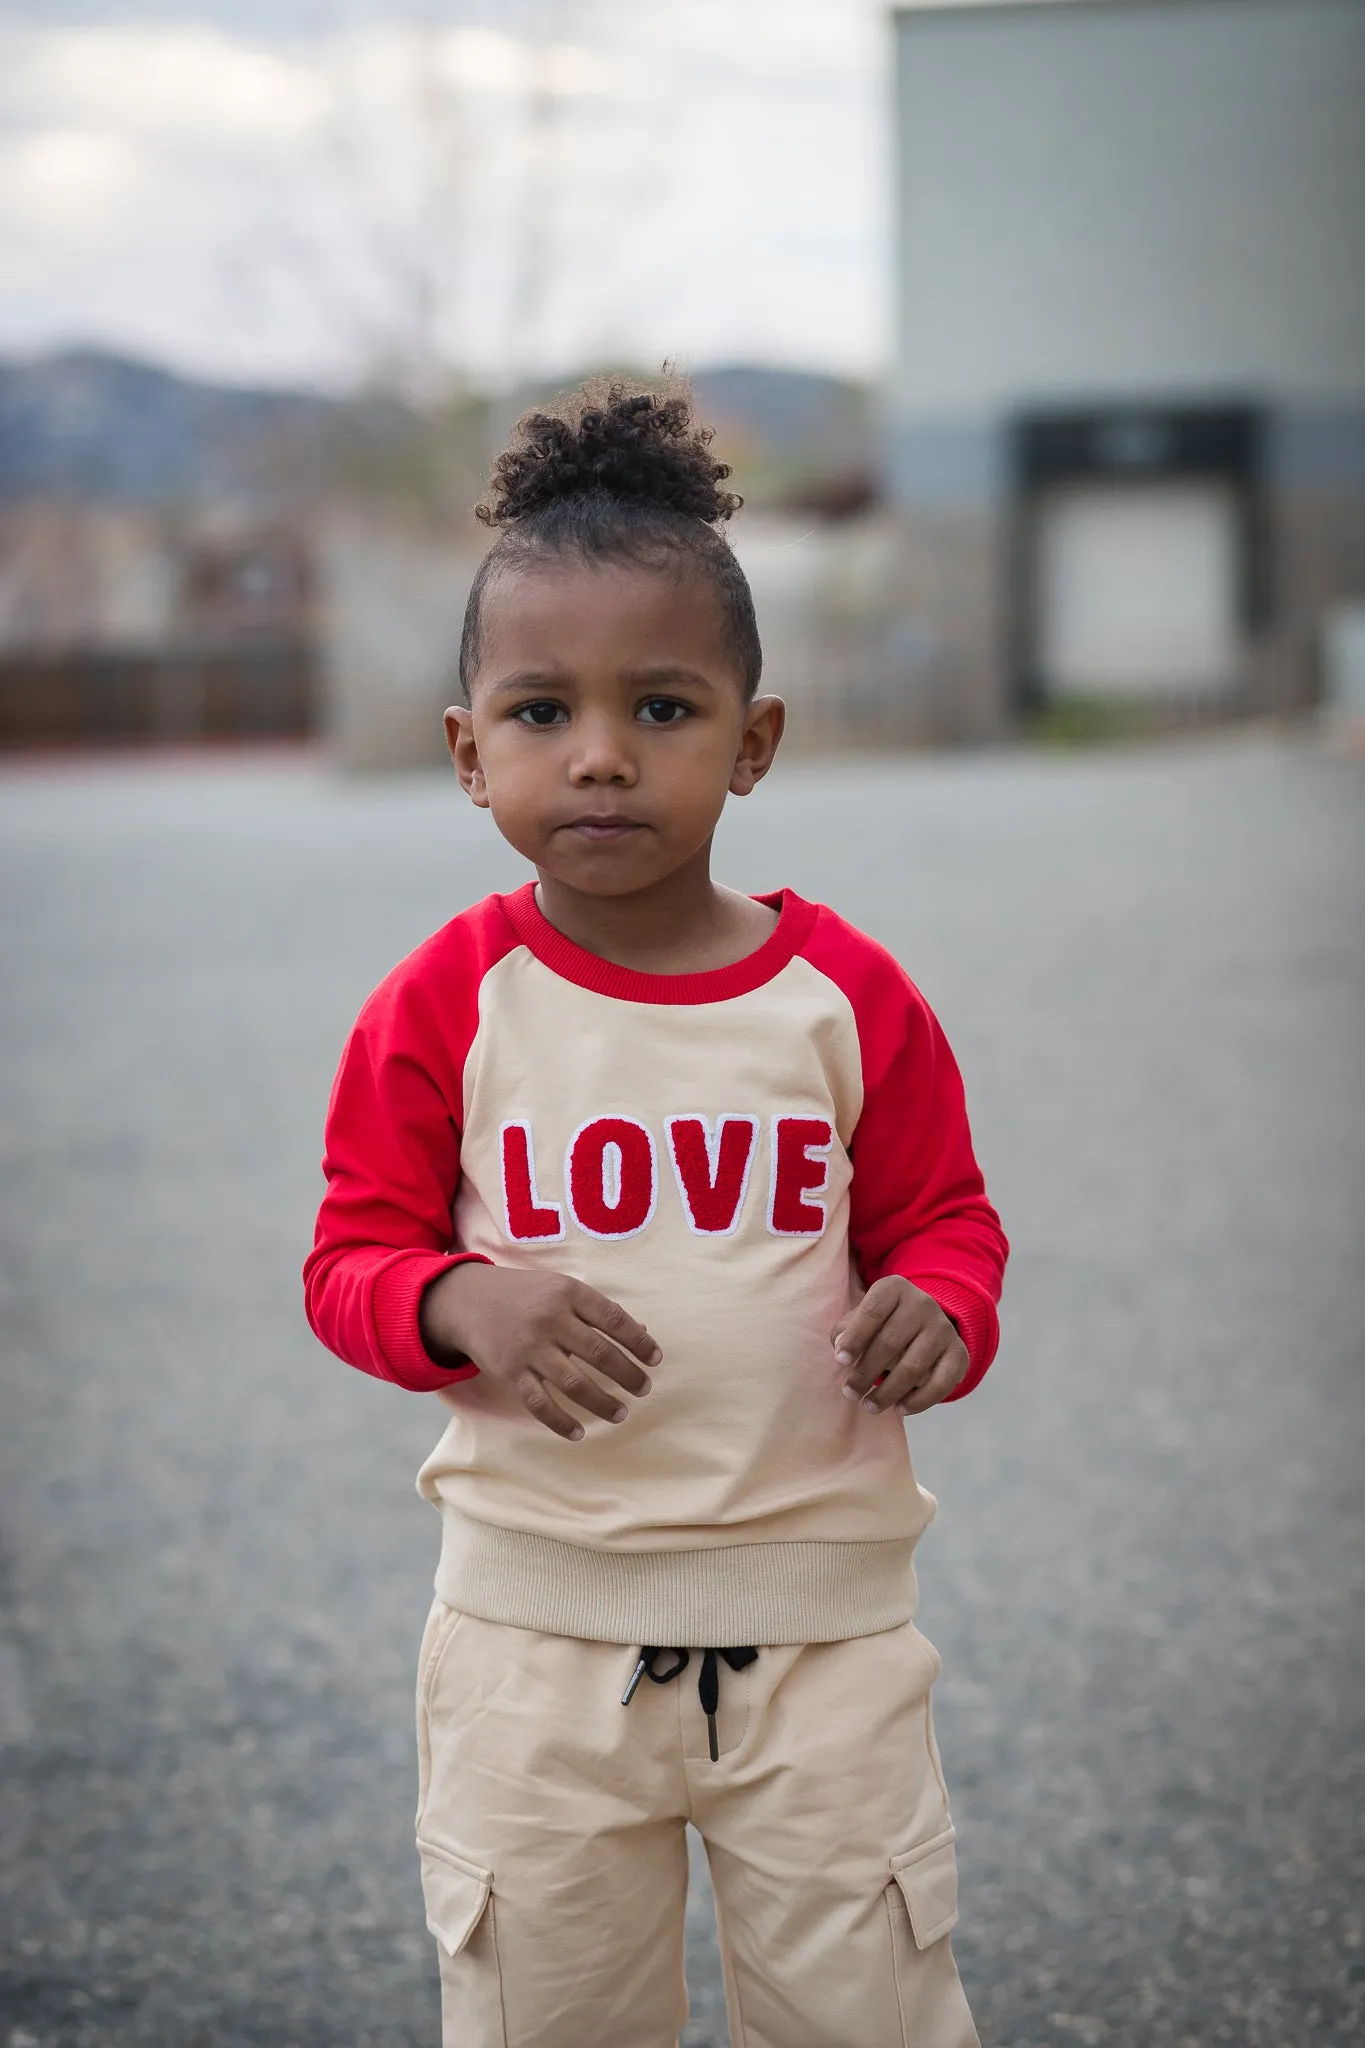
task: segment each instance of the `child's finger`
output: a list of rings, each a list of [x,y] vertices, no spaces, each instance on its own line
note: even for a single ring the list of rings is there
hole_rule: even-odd
[[[893,1371],[917,1336],[918,1322],[915,1304],[902,1298],[888,1319],[867,1344],[855,1367],[848,1373],[843,1390],[847,1399],[869,1401],[874,1392],[880,1394],[877,1384]],[[876,1401],[871,1404],[879,1407],[882,1402]]]
[[[662,1359],[661,1349],[644,1326],[633,1319],[618,1303],[585,1284],[578,1284],[569,1299],[571,1308],[580,1319],[638,1358],[646,1366],[656,1366]]]
[[[964,1375],[966,1368],[956,1349],[951,1349],[938,1360],[930,1374],[918,1388],[897,1403],[901,1415],[911,1415],[924,1412],[944,1399],[952,1392]]]
[[[539,1422],[566,1440],[580,1440],[585,1433],[582,1425],[567,1414],[552,1397],[539,1374],[528,1368],[514,1382],[515,1391],[529,1413]]]
[[[853,1365],[883,1325],[895,1311],[903,1296],[903,1290],[891,1279],[875,1282],[844,1322],[833,1334],[836,1362],[842,1366]]]
[[[899,1405],[901,1401],[913,1395],[933,1371],[943,1350],[942,1332],[931,1329],[917,1333],[888,1370],[881,1383],[873,1386],[863,1403],[865,1408],[880,1411]]]
[[[594,1415],[611,1422],[624,1420],[627,1412],[618,1389],[602,1386],[577,1355],[565,1351],[548,1358],[536,1367],[541,1377],[560,1395]]]
[[[647,1394],[652,1384],[648,1375],[634,1359],[587,1322],[576,1318],[569,1326],[565,1339],[566,1350],[620,1387],[637,1396]]]

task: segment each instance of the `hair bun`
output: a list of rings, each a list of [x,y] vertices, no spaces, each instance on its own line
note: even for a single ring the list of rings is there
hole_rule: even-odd
[[[729,518],[743,502],[738,494],[719,488],[732,471],[710,457],[711,429],[696,424],[689,395],[630,389],[618,381],[601,390],[587,387],[554,411],[531,410],[519,421],[511,445],[496,460],[488,498],[475,509],[484,525],[509,525],[556,501],[597,494],[636,501],[712,524]]]

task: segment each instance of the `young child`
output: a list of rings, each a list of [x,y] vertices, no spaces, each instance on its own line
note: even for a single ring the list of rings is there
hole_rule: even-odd
[[[903,1419],[974,1387],[991,1362],[1006,1244],[974,1159],[957,1066],[931,1011],[894,959],[838,916],[787,891],[750,899],[711,879],[711,839],[727,794],[747,796],[771,765],[784,720],[779,699],[757,695],[761,655],[747,580],[716,526],[738,506],[684,400],[613,389],[524,419],[480,515],[500,532],[471,589],[448,740],[459,781],[539,877],[460,914],[395,969],[365,1005],[345,1050],[328,1112],[324,1198],[305,1281],[316,1334],[352,1365],[442,1401],[450,1419],[418,1482],[443,1519],[442,1553],[419,1668],[419,1851],[429,1924],[440,1946],[445,2048],[666,2048],[686,2020],[682,1957],[688,1820],[705,1841],[715,1888],[733,2048],[966,2048],[977,2040],[947,1939],[956,1919],[954,1835],[928,1707],[939,1656],[914,1626],[913,1549],[935,1506],[913,1479]]]

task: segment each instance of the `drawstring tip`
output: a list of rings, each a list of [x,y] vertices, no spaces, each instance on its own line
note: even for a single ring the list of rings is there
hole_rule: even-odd
[[[708,1712],[706,1716],[707,1723],[710,1760],[714,1763],[719,1761],[718,1735],[716,1714]]]
[[[642,1655],[635,1665],[621,1700],[622,1706],[629,1706],[647,1668],[647,1659]]]

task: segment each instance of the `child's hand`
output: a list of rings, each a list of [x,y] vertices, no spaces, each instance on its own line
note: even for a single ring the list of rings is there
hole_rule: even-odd
[[[430,1356],[438,1363],[472,1358],[483,1373],[507,1385],[535,1419],[565,1439],[581,1440],[585,1430],[554,1399],[551,1388],[589,1412],[612,1422],[624,1421],[628,1412],[614,1389],[642,1397],[652,1384],[640,1364],[655,1367],[663,1355],[650,1334],[614,1301],[565,1275],[468,1262],[449,1269],[426,1289],[420,1311],[420,1333]],[[594,1372],[615,1384],[604,1388]]]
[[[949,1395],[967,1373],[970,1358],[958,1331],[936,1302],[906,1279],[892,1275],[876,1281],[843,1324],[831,1333],[838,1365],[852,1368],[843,1390],[849,1400],[862,1400],[865,1409],[879,1411],[894,1407],[903,1415],[923,1412]]]

